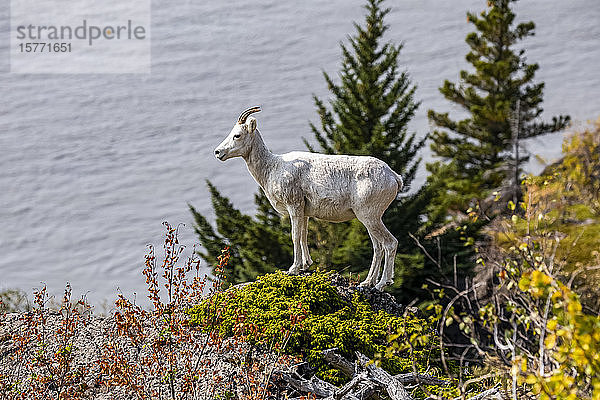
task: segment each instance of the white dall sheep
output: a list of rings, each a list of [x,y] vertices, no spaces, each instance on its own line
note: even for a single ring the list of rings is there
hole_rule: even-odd
[[[288,272],[294,275],[308,268],[313,262],[310,256],[307,243],[307,230],[309,218],[313,217],[334,222],[341,222],[356,218],[366,226],[373,244],[374,254],[368,275],[362,286],[374,286],[379,290],[393,282],[394,270],[394,260],[398,241],[383,224],[381,217],[393,200],[397,197],[403,186],[403,179],[381,160],[367,156],[328,155],[306,152],[294,152],[278,155],[268,150],[257,128],[257,120],[249,115],[260,111],[260,107],[252,107],[243,112],[229,134],[215,150],[215,156],[222,161],[235,157],[243,157],[250,173],[261,187],[272,205],[280,214],[289,215],[291,220],[294,260]],[[381,278],[377,283],[382,259],[385,258],[384,269]]]

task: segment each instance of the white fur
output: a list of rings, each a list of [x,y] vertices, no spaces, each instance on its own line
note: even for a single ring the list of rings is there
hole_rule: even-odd
[[[399,193],[403,185],[402,178],[385,163],[377,158],[364,156],[330,155],[305,152],[293,152],[277,155],[268,150],[256,126],[256,120],[250,116],[243,125],[239,121],[215,151],[216,157],[223,161],[238,156],[244,159],[251,174],[264,191],[276,211],[291,218],[294,261],[288,272],[295,275],[310,266],[313,262],[310,256],[307,243],[308,219],[312,217],[334,222],[340,222],[358,218],[366,227],[373,243],[374,255],[367,279],[360,285],[373,286],[380,290],[385,286],[393,283],[394,259],[397,247],[397,239],[387,230],[381,219],[384,212]],[[377,285],[381,263],[385,256],[383,273]]]

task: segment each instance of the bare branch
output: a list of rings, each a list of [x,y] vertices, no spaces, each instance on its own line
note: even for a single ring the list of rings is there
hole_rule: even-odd
[[[370,378],[377,383],[383,386],[392,400],[413,400],[413,398],[406,390],[400,381],[396,379],[391,375],[382,369],[374,365],[367,357],[362,354],[357,352],[357,357],[361,365],[366,368]]]

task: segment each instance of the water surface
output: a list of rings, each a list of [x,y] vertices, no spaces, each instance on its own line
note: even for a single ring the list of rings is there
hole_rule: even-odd
[[[252,211],[256,186],[240,159],[219,163],[211,152],[232,127],[241,109],[260,103],[265,111],[256,118],[265,139],[275,153],[304,149],[301,138],[311,136],[307,122],[317,120],[311,95],[328,96],[321,70],[336,76],[340,61],[339,42],[353,31],[352,21],[362,21],[362,0],[304,1],[259,0],[254,2],[173,0],[167,3],[154,1],[152,16],[152,73],[148,75],[9,75],[7,57],[2,57],[0,124],[0,249],[0,288],[17,287],[29,291],[43,281],[57,294],[69,279],[77,294],[89,291],[88,298],[94,302],[113,297],[118,288],[128,296],[143,289],[141,270],[146,243],[161,244],[163,220],[186,223],[181,240],[190,246],[195,242],[188,202],[209,215],[211,210],[204,181],[209,179],[243,211]],[[536,36],[525,41],[529,61],[541,63],[537,78],[546,82],[544,116],[569,113],[578,124],[600,116],[600,3],[596,0],[526,0],[518,4],[518,20],[534,19],[537,24]],[[400,61],[418,86],[417,97],[423,103],[410,127],[421,135],[429,131],[426,109],[458,111],[437,92],[444,79],[456,80],[459,70],[466,67],[464,37],[473,27],[466,22],[465,10],[479,11],[485,1],[389,0],[388,39],[405,44]],[[561,134],[531,140],[529,150],[549,160],[560,155]],[[8,54],[7,7],[2,7],[0,18],[0,54]]]

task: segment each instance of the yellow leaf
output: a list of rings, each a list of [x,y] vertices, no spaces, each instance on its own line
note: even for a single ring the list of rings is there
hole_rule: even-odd
[[[519,246],[519,250],[520,250],[524,251],[528,249],[528,247],[527,243],[521,243]]]
[[[567,307],[569,313],[574,314],[581,312],[582,308],[581,304],[577,301],[576,300],[569,303]]]
[[[528,375],[526,379],[526,383],[531,385],[537,382],[537,377],[535,375],[531,374],[529,375]]]
[[[552,334],[549,334],[551,335],[547,336],[544,342],[544,344],[546,348],[550,349],[554,348],[554,347],[556,343],[556,335]]]

